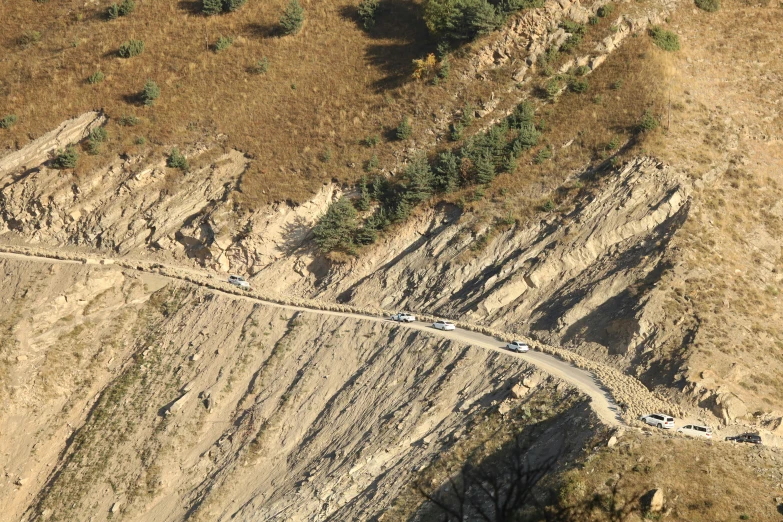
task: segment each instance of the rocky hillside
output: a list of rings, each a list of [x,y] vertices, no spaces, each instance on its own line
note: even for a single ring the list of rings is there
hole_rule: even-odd
[[[10,307],[3,315],[3,374],[2,443],[4,482],[2,501],[10,520],[86,520],[90,517],[133,520],[230,519],[266,520],[282,516],[289,520],[320,520],[339,512],[341,518],[365,518],[382,511],[408,481],[410,473],[425,465],[489,407],[507,399],[511,387],[524,379],[530,387],[547,386],[519,360],[381,324],[283,311],[174,284],[165,284],[154,276],[139,277],[116,268],[4,260],[3,302]],[[527,398],[518,392],[512,406]],[[560,386],[557,392],[568,395],[568,388]]]

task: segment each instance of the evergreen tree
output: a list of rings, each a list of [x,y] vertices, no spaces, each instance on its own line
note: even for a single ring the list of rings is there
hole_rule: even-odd
[[[223,10],[223,0],[202,0],[202,12],[207,15],[213,15],[221,13]]]
[[[457,156],[451,152],[447,151],[442,153],[438,156],[437,166],[435,170],[435,180],[434,185],[436,190],[447,193],[451,192],[458,187],[459,179],[459,162]]]
[[[352,252],[354,248],[353,239],[357,226],[356,220],[357,214],[355,208],[347,198],[341,198],[340,200],[330,205],[326,212],[319,220],[313,230],[316,243],[323,253],[340,250]]]
[[[406,188],[405,199],[414,204],[418,203],[427,199],[432,195],[435,179],[426,157],[423,153],[413,158],[411,162],[406,168],[405,175],[408,181]]]
[[[480,152],[475,161],[476,182],[480,184],[488,184],[495,178],[496,170],[491,153],[485,149]]]

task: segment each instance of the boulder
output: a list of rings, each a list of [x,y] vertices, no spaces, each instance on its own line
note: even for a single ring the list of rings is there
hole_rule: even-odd
[[[648,492],[641,498],[643,511],[650,513],[658,513],[662,511],[664,506],[664,493],[659,487]]]
[[[613,447],[617,444],[618,440],[616,436],[614,435],[612,435],[609,439],[607,443],[607,447]]]
[[[519,399],[525,396],[530,390],[522,383],[518,383],[511,388],[511,396],[515,399]]]
[[[715,396],[713,408],[713,413],[728,423],[738,418],[744,417],[747,413],[747,408],[744,402],[735,395],[731,393],[722,393]]]

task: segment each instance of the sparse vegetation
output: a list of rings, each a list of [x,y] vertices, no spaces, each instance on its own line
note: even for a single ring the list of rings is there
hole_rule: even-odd
[[[145,45],[143,40],[130,40],[121,44],[117,52],[120,57],[125,58],[129,58],[137,56],[141,54],[144,50]]]
[[[613,12],[615,7],[613,3],[607,3],[599,8],[597,11],[597,16],[601,18],[604,18],[610,16]]]
[[[395,134],[398,140],[405,140],[409,139],[412,135],[412,126],[410,122],[408,117],[406,115],[401,121],[397,127]]]
[[[20,37],[18,41],[20,46],[27,48],[36,45],[41,41],[42,35],[40,31],[34,30],[26,30]]]
[[[654,26],[648,32],[657,46],[666,51],[674,52],[680,49],[679,37],[674,33],[664,29],[659,26]]]
[[[361,1],[358,7],[358,14],[362,22],[362,25],[365,30],[370,30],[376,25],[376,14],[380,4],[380,0],[361,0]]]
[[[89,84],[96,84],[101,82],[105,79],[105,75],[100,71],[96,71],[96,72],[89,76],[87,80]]]
[[[639,123],[639,129],[643,132],[649,132],[656,129],[659,125],[659,122],[657,118],[655,118],[651,111],[647,110],[644,114],[641,119]]]
[[[121,126],[132,127],[137,125],[140,123],[140,119],[133,115],[124,115],[118,119],[118,124]]]
[[[264,75],[269,71],[269,61],[265,55],[259,60],[258,60],[252,69],[255,74]]]
[[[148,79],[144,86],[140,96],[143,104],[146,106],[150,106],[154,104],[156,100],[160,97],[161,91],[157,84],[153,80]]]
[[[123,0],[120,4],[114,3],[107,8],[107,17],[112,20],[124,16],[131,14],[135,9],[135,2],[132,0]]]
[[[108,137],[107,130],[103,127],[96,127],[90,131],[88,139],[88,154],[95,155],[100,153],[101,147],[102,144],[107,141]]]
[[[717,12],[720,8],[720,0],[695,0],[696,6],[705,11],[710,12]]]
[[[216,42],[214,46],[215,52],[220,52],[231,47],[234,41],[232,37],[224,36],[220,36]]]
[[[173,148],[169,154],[166,162],[168,167],[178,169],[184,171],[189,170],[189,164],[186,158],[177,148]]]
[[[305,19],[305,14],[303,9],[298,0],[290,0],[280,20],[280,25],[282,30],[285,35],[292,35],[296,34],[300,31]]]
[[[14,114],[8,114],[0,118],[0,128],[5,129],[9,129],[15,125],[17,121],[17,116]]]
[[[75,168],[78,162],[79,155],[76,149],[73,145],[69,145],[62,149],[58,149],[55,154],[52,164],[54,168],[62,170]]]

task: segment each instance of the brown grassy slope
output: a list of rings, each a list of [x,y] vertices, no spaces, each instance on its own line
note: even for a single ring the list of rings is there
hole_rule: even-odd
[[[20,118],[14,129],[0,133],[0,150],[18,147],[72,115],[94,108],[103,108],[113,118],[132,113],[142,118],[142,125],[132,129],[109,128],[113,140],[108,151],[133,150],[133,140],[140,134],[166,152],[172,145],[193,143],[207,135],[228,134],[228,145],[244,151],[259,160],[248,178],[269,198],[301,199],[323,180],[332,178],[353,179],[358,173],[344,166],[350,161],[358,164],[371,155],[357,143],[363,137],[393,126],[411,107],[394,99],[416,97],[398,92],[409,79],[411,61],[431,46],[415,2],[392,2],[371,34],[361,31],[354,19],[355,5],[351,1],[303,2],[308,20],[297,36],[284,37],[274,34],[284,1],[250,1],[238,12],[210,18],[200,15],[198,1],[137,0],[134,14],[111,21],[105,19],[107,0],[94,5],[70,0],[54,2],[4,2],[0,9],[5,28],[0,43],[4,58],[0,63],[0,115],[14,113]],[[160,84],[162,95],[154,107],[144,108],[134,99],[148,77]],[[125,60],[115,55],[119,44],[132,38],[146,41],[142,55]],[[209,48],[222,35],[235,37],[235,45],[219,53]],[[271,64],[267,75],[255,75],[247,70],[265,55]],[[39,44],[20,46],[19,37],[31,30],[41,31]],[[106,80],[91,86],[85,80],[96,71],[104,72]],[[331,148],[333,160],[325,165],[318,157]],[[432,91],[438,98],[445,93]]]
[[[780,106],[783,94],[783,43],[778,35],[783,23],[783,10],[774,4],[764,5],[727,0],[715,14],[682,8],[672,20],[672,27],[681,34],[682,44],[670,82],[672,97],[672,128],[654,151],[690,175],[695,182],[694,206],[675,247],[682,252],[683,265],[663,287],[668,297],[667,313],[669,322],[690,316],[697,332],[688,351],[689,377],[714,389],[719,385],[745,399],[751,411],[783,409],[783,300],[783,205],[783,118]]]

